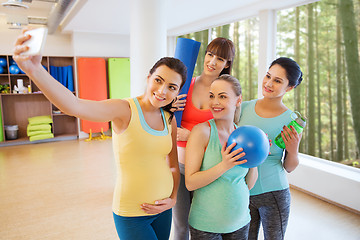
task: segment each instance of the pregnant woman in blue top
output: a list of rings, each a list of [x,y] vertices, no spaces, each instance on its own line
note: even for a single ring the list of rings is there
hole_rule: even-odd
[[[209,106],[214,118],[206,122],[196,125],[191,132],[186,149],[185,162],[185,183],[189,191],[194,191],[193,199],[191,205],[189,217],[190,232],[192,240],[225,239],[236,239],[243,240],[247,239],[250,219],[249,208],[249,190],[255,183],[257,176],[257,172],[256,168],[248,169],[237,166],[246,161],[237,161],[240,157],[247,156],[241,148],[230,153],[230,151],[236,144],[234,143],[226,148],[226,142],[230,134],[236,127],[233,121],[236,110],[240,107],[241,101],[241,87],[238,80],[230,75],[224,74],[214,80],[210,87],[209,100]]]
[[[289,130],[287,126],[291,119],[292,111],[285,106],[282,101],[285,94],[300,84],[302,80],[302,73],[297,63],[289,58],[282,57],[273,61],[263,80],[262,87],[262,91],[264,98],[245,102],[242,103],[241,118],[240,116],[239,126],[246,125],[251,125],[256,126],[263,130],[273,142],[278,133],[282,132],[282,137],[285,143],[286,149],[284,150],[273,144],[270,149],[270,153],[266,160],[258,168],[258,179],[254,187],[250,192],[250,208],[251,220],[249,234],[249,240],[257,239],[261,223],[264,231],[264,236],[266,240],[277,240],[284,239],[284,235],[286,230],[290,209],[290,192],[286,174],[291,172],[299,165],[298,150],[301,137],[292,126]]]

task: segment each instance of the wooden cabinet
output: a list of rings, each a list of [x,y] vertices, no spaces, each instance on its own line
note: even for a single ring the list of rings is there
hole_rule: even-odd
[[[24,74],[12,74],[9,69],[13,62],[11,56],[4,55],[0,55],[0,59],[6,59],[7,64],[0,75],[0,84],[3,85],[9,84],[9,93],[1,93],[0,96],[2,123],[0,130],[3,134],[5,140],[0,142],[0,146],[16,145],[30,143],[27,133],[28,118],[31,117],[45,115],[49,115],[53,118],[52,131],[54,134],[54,138],[36,141],[33,142],[41,142],[65,140],[76,139],[78,138],[78,121],[76,117],[69,116],[63,113],[59,112],[57,108],[49,102],[43,94],[39,90],[29,77]],[[43,57],[42,64],[49,72],[50,66],[61,67],[70,66],[74,66],[74,57]],[[18,138],[14,140],[10,140],[6,139],[4,125],[18,125]],[[30,84],[31,89],[31,93],[13,93],[18,79],[23,79],[23,84],[27,89]],[[73,68],[72,69],[72,75],[75,76]]]

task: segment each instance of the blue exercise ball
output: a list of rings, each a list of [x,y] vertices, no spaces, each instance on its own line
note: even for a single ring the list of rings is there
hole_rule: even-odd
[[[4,68],[2,67],[0,67],[0,74],[3,74],[4,72]]]
[[[0,60],[0,67],[6,67],[7,66],[7,62],[6,58],[1,57]]]
[[[16,65],[11,65],[9,68],[9,72],[12,74],[19,74],[20,72],[20,68]]]
[[[230,135],[227,142],[227,147],[233,143],[237,143],[235,147],[233,147],[232,151],[242,148],[246,155],[239,159],[239,161],[247,159],[247,162],[238,166],[246,168],[252,168],[257,166],[264,162],[267,157],[269,153],[270,147],[269,139],[263,131],[257,127],[253,126],[245,125],[234,130]]]

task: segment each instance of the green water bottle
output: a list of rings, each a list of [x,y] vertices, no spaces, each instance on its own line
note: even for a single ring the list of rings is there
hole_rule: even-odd
[[[298,112],[296,111],[292,113],[291,117],[293,120],[288,125],[288,127],[293,126],[298,133],[300,134],[303,130],[306,125],[306,118],[301,116],[302,115]],[[285,149],[285,144],[283,140],[280,132],[276,137],[275,140],[275,144],[279,147],[283,149]],[[296,116],[295,118],[293,115],[294,113]]]

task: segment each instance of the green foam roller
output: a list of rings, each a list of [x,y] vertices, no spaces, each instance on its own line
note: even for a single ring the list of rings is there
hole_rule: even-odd
[[[108,61],[109,91],[109,95],[110,99],[116,99],[121,98],[119,99],[129,98],[130,96],[130,59],[128,58],[109,58]]]

